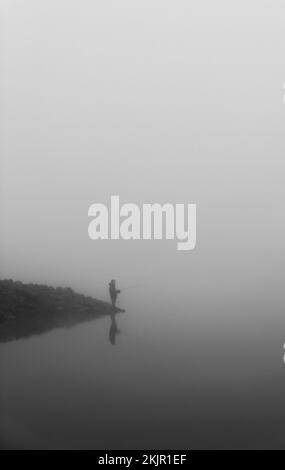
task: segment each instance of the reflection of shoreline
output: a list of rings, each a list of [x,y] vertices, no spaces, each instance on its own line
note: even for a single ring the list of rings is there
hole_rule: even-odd
[[[124,311],[118,308],[113,308],[109,303],[76,293],[71,288],[54,288],[49,286],[33,284],[24,284],[20,282],[15,282],[11,280],[0,281],[0,342],[5,342],[13,340],[41,334],[56,328],[71,327],[79,323],[93,320],[103,316]]]

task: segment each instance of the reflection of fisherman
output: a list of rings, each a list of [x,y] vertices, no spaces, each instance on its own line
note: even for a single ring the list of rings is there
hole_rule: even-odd
[[[111,316],[111,323],[109,333],[109,337],[110,343],[114,345],[116,340],[116,334],[120,333],[120,331],[117,326],[115,316],[113,313]]]
[[[118,292],[119,294],[120,292],[121,291],[116,289],[115,280],[111,280],[111,282],[109,284],[109,291],[111,299],[112,305],[114,307],[115,307],[117,296]]]

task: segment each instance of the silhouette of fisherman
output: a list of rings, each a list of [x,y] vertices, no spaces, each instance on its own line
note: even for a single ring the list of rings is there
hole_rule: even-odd
[[[111,314],[111,323],[109,331],[109,340],[111,344],[115,345],[116,337],[117,334],[120,333],[120,330],[118,329],[115,317],[115,314]]]
[[[115,280],[111,280],[111,282],[109,284],[109,291],[112,304],[113,307],[115,307],[116,302],[117,298],[117,294],[121,291],[116,289]]]

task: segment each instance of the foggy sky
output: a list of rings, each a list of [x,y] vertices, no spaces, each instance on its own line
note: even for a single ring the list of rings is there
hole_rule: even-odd
[[[174,292],[192,289],[194,295],[250,295],[257,291],[282,295],[281,279],[284,262],[284,122],[283,83],[285,79],[284,48],[285,37],[284,22],[285,7],[282,1],[164,1],[85,1],[64,0],[36,1],[1,0],[1,138],[0,215],[1,277],[58,285],[68,285],[78,290],[104,297],[108,280],[115,277],[122,286],[143,282]],[[177,252],[175,241],[93,241],[88,238],[88,207],[95,202],[109,204],[110,196],[119,194],[122,203],[197,203],[197,246],[193,252]]]

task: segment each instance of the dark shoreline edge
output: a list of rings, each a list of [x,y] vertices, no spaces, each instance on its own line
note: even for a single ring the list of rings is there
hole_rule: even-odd
[[[0,280],[0,342],[6,342],[14,340],[42,334],[56,328],[69,328],[79,323],[95,320],[103,316],[124,312],[124,310],[117,308],[113,308],[111,304],[85,295],[74,292],[71,288],[67,288],[59,287],[55,288],[50,286],[37,284],[25,284],[19,281],[7,280]]]

